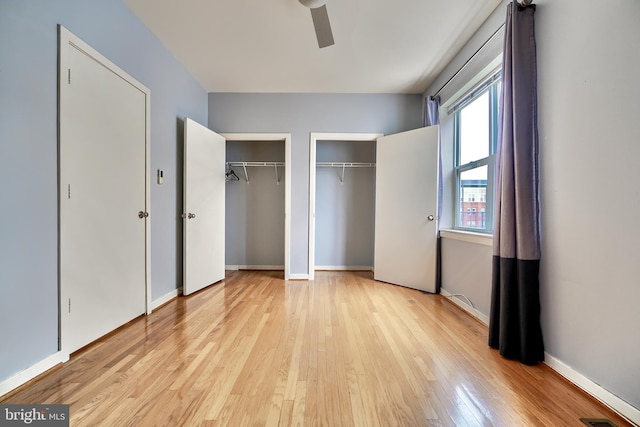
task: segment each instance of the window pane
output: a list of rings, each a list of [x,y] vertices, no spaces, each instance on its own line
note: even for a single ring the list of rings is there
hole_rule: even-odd
[[[460,184],[459,193],[460,197],[459,204],[459,227],[472,228],[482,230],[486,229],[486,205],[487,183],[488,165],[465,171],[460,173]]]
[[[460,134],[459,147],[459,165],[462,165],[485,158],[489,156],[489,140],[490,136],[489,131],[489,92],[487,91],[460,111],[460,121],[459,130]]]

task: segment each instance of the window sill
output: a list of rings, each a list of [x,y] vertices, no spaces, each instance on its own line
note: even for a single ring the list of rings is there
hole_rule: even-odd
[[[440,229],[440,236],[444,238],[461,241],[477,244],[488,246],[493,246],[493,236],[490,234],[479,233],[467,231],[451,229]]]

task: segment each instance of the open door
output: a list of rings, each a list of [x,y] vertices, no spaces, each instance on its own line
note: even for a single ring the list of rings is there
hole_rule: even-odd
[[[186,117],[184,124],[184,180],[183,205],[183,295],[188,295],[225,278],[225,139],[220,135]]]
[[[438,144],[439,126],[431,126],[397,134],[377,138],[376,195],[374,269],[374,279],[425,291],[436,293],[437,203],[438,173]]]

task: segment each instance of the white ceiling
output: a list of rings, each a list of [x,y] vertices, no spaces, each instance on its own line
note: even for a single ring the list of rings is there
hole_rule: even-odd
[[[310,11],[295,0],[123,0],[131,9],[194,76],[208,92],[315,92],[338,93],[422,93],[502,0],[328,0],[327,7],[336,45],[318,49]]]

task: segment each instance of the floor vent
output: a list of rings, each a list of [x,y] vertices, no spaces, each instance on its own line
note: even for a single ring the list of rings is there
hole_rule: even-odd
[[[579,420],[581,421],[585,424],[590,427],[617,427],[617,425],[611,421],[607,419],[582,418]]]

